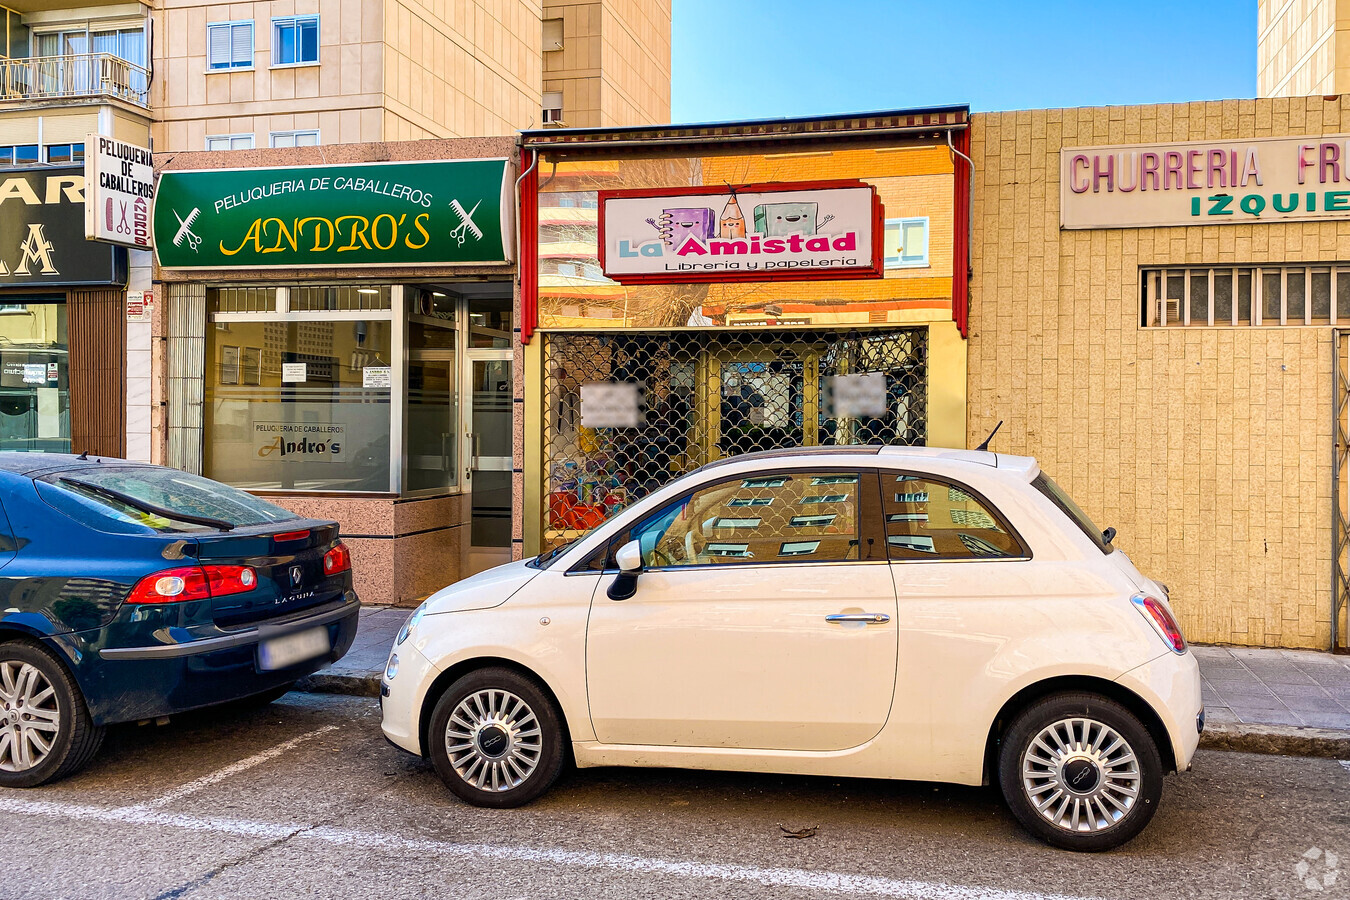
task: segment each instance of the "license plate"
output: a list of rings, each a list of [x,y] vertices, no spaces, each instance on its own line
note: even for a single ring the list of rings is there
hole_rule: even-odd
[[[273,670],[285,668],[328,653],[331,649],[327,627],[319,627],[313,629],[266,640],[260,643],[258,651],[258,667],[263,670]]]

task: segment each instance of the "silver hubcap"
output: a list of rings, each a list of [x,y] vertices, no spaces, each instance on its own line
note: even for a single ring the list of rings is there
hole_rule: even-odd
[[[1058,721],[1043,729],[1031,742],[1022,759],[1023,787],[1029,800],[1042,816],[1057,827],[1070,832],[1097,832],[1113,826],[1129,814],[1138,798],[1141,781],[1138,761],[1133,750],[1123,736],[1102,722],[1087,718],[1071,718]]]
[[[30,664],[16,661],[0,661],[0,771],[22,772],[40,765],[50,754],[60,728],[60,716],[53,687],[40,670]]]
[[[445,735],[447,754],[456,772],[467,783],[483,791],[504,792],[520,786],[536,769],[542,754],[542,733],[537,718],[525,701],[508,691],[488,689],[466,696],[456,707],[450,716]]]

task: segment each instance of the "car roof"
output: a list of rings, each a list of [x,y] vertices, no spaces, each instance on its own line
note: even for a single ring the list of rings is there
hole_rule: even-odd
[[[721,459],[706,464],[698,471],[703,471],[746,462],[784,460],[798,461],[806,457],[815,462],[834,457],[840,457],[848,464],[859,464],[859,457],[876,457],[882,464],[903,465],[908,462],[937,461],[974,465],[1010,471],[1030,480],[1039,469],[1034,458],[974,450],[915,446],[869,445],[826,445],[828,446],[796,447],[752,452]]]
[[[31,477],[35,477],[44,473],[91,467],[114,463],[120,466],[150,466],[146,464],[116,458],[66,454],[14,451],[0,451],[0,472]]]

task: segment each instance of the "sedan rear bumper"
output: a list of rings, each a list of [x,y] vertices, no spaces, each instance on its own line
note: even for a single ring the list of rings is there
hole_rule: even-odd
[[[305,611],[287,620],[274,620],[265,625],[231,632],[222,636],[142,647],[101,649],[98,654],[105,660],[167,659],[194,655],[248,645],[255,645],[265,640],[329,624],[357,614],[361,605],[353,593],[347,599],[341,606],[315,614]]]

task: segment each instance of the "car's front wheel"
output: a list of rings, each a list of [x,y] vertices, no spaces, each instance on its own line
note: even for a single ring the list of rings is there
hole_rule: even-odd
[[[86,766],[102,744],[104,729],[94,726],[78,687],[62,664],[45,650],[31,643],[20,641],[0,642],[0,787],[33,787],[65,777]]]
[[[1151,734],[1127,708],[1107,698],[1087,693],[1061,693],[1043,698],[1020,712],[1003,736],[999,757],[1000,786],[1011,811],[1028,830],[1050,844],[1075,851],[1101,851],[1115,848],[1134,838],[1150,821],[1161,797],[1163,768],[1159,752]]]
[[[525,805],[544,793],[558,777],[564,760],[564,734],[558,709],[536,681],[510,669],[490,668],[474,671],[458,679],[442,694],[433,710],[428,729],[429,753],[439,775],[453,793],[472,805],[496,808],[509,808]]]

